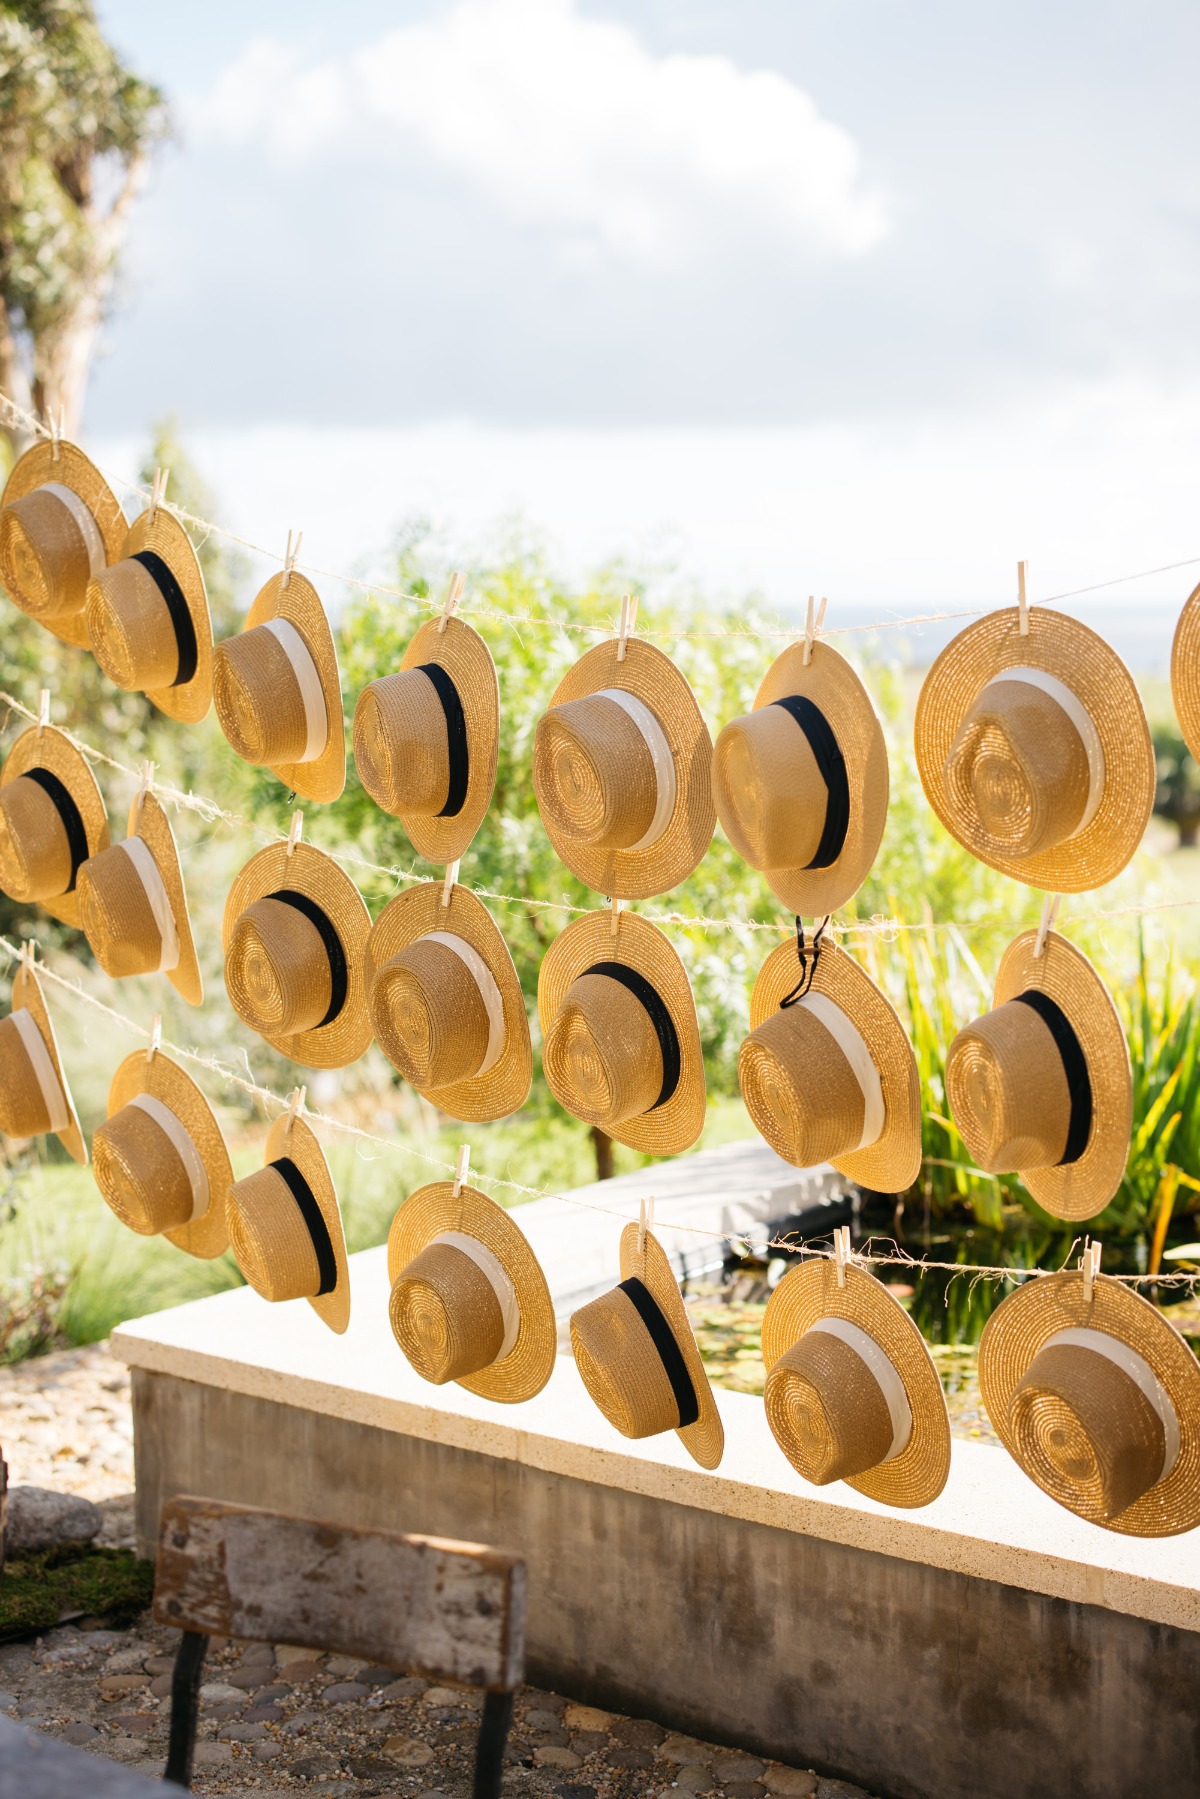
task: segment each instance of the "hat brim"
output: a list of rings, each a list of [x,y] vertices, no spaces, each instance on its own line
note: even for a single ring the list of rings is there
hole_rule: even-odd
[[[67,1127],[55,1133],[73,1160],[82,1165],[88,1163],[88,1150],[80,1125],[78,1115],[59,1051],[54,1026],[37,975],[23,962],[14,977],[12,992],[12,1010],[27,1009],[34,1019],[51,1059],[70,1114],[70,1121]]]
[[[1173,640],[1170,670],[1173,703],[1181,733],[1193,758],[1200,760],[1200,586],[1196,586],[1186,602],[1177,624]]]
[[[948,1477],[951,1455],[949,1417],[940,1378],[922,1334],[899,1302],[874,1275],[850,1263],[845,1269],[845,1286],[839,1286],[833,1260],[823,1257],[803,1261],[782,1279],[770,1297],[762,1323],[762,1353],[767,1373],[823,1317],[839,1317],[861,1328],[882,1348],[902,1380],[913,1420],[909,1444],[894,1458],[847,1480],[846,1484],[876,1501],[895,1507],[916,1508],[930,1504],[941,1493]]]
[[[572,873],[594,891],[626,900],[646,899],[673,890],[695,870],[709,847],[717,819],[712,787],[712,741],[686,677],[668,656],[642,639],[628,639],[624,660],[618,660],[619,639],[608,640],[593,647],[567,672],[552,697],[549,709],[612,687],[626,691],[642,701],[659,721],[675,765],[676,799],[672,816],[661,836],[644,849],[612,850],[587,844],[560,831],[551,817],[541,819],[556,853]]]
[[[792,913],[809,918],[831,914],[849,902],[867,877],[878,853],[888,812],[890,786],[888,756],[882,727],[869,693],[851,664],[827,643],[817,641],[806,667],[801,644],[787,647],[769,668],[754,702],[755,711],[792,695],[802,695],[816,704],[829,723],[845,763],[849,801],[849,818],[843,847],[832,865],[824,868],[772,868],[761,871],[776,896]]]
[[[979,860],[1025,884],[1052,892],[1077,893],[1101,886],[1123,871],[1139,846],[1151,814],[1156,784],[1155,761],[1143,704],[1135,682],[1117,653],[1097,634],[1070,616],[1037,606],[1030,611],[1028,635],[1021,636],[1018,608],[999,610],[968,626],[938,655],[923,684],[916,708],[914,738],[917,766],[928,802],[943,826]],[[968,822],[946,802],[943,771],[963,721],[984,687],[1012,667],[1038,669],[1061,680],[1078,698],[1095,724],[1104,755],[1104,788],[1096,813],[1084,829],[1055,847],[1024,858],[996,856],[973,841]]]
[[[1084,1297],[1082,1274],[1076,1270],[1031,1278],[1010,1293],[988,1319],[980,1341],[978,1371],[981,1394],[989,1420],[1011,1456],[1024,1468],[1009,1426],[1009,1409],[1013,1392],[1048,1339],[1065,1329],[1088,1328],[1104,1331],[1122,1340],[1148,1363],[1170,1398],[1179,1423],[1180,1443],[1177,1459],[1169,1474],[1114,1519],[1089,1518],[1103,1528],[1131,1536],[1156,1537],[1179,1534],[1200,1525],[1200,1365],[1183,1339],[1151,1303],[1112,1278],[1097,1276],[1090,1304]],[[1049,1495],[1078,1517],[1089,1514]]]
[[[1133,1116],[1132,1075],[1127,1042],[1115,1005],[1100,975],[1087,957],[1062,935],[1048,931],[1041,958],[1034,958],[1037,932],[1031,929],[1014,939],[1004,953],[996,981],[994,1005],[998,1007],[1031,989],[1046,993],[1068,1017],[1083,1050],[1093,1093],[1092,1126],[1086,1148],[1073,1163],[1045,1168],[1019,1170],[1020,1178],[1036,1201],[1053,1216],[1075,1222],[1093,1218],[1114,1198],[1123,1177],[1128,1158]]]
[[[151,1057],[144,1051],[135,1051],[120,1064],[111,1082],[107,1105],[109,1119],[143,1093],[153,1096],[169,1108],[181,1122],[201,1156],[209,1183],[209,1203],[201,1218],[161,1233],[177,1247],[196,1258],[211,1259],[222,1254],[229,1246],[226,1200],[234,1179],[231,1161],[221,1128],[204,1093],[188,1074],[160,1050]]]
[[[575,921],[552,942],[539,966],[538,1007],[542,1033],[545,1038],[573,982],[598,962],[617,960],[646,977],[662,999],[674,1023],[680,1050],[680,1076],[674,1092],[665,1103],[609,1129],[608,1134],[626,1146],[653,1156],[675,1155],[691,1147],[703,1128],[706,1106],[704,1065],[694,1000],[686,973],[678,956],[660,929],[638,915],[624,912],[617,915],[617,932],[613,935],[613,914],[599,911]]]
[[[98,469],[80,449],[65,440],[59,442],[57,459],[52,444],[44,441],[32,445],[14,464],[0,499],[0,508],[51,482],[60,483],[79,495],[93,517],[100,532],[109,566],[119,558],[128,523],[121,505]],[[60,640],[74,647],[91,648],[84,606],[61,622],[36,620]]]
[[[293,1034],[261,1034],[267,1043],[294,1062],[313,1069],[346,1067],[366,1051],[372,1037],[364,975],[366,947],[371,924],[367,907],[351,878],[331,856],[312,846],[299,841],[289,853],[286,843],[273,844],[260,851],[237,873],[227,897],[222,924],[223,950],[227,952],[236,921],[251,905],[277,891],[288,890],[304,893],[322,908],[337,932],[347,964],[347,994],[342,1008],[331,1023]]]
[[[145,841],[154,859],[167,892],[180,943],[180,958],[175,968],[167,972],[167,977],[180,996],[195,1007],[203,1003],[203,981],[195,946],[185,885],[177,846],[169,820],[161,803],[153,792],[149,790],[142,800],[135,797],[129,814],[128,835],[137,835]]]
[[[33,725],[15,741],[0,771],[0,788],[38,768],[44,768],[58,777],[74,799],[84,826],[89,858],[109,847],[109,830],[104,800],[90,765],[67,736],[53,727],[39,728]],[[42,909],[57,919],[75,928],[79,926],[78,894],[73,890],[40,902]]]
[[[508,1356],[455,1383],[484,1398],[504,1403],[518,1403],[532,1398],[544,1388],[555,1366],[557,1334],[553,1304],[544,1274],[529,1243],[509,1213],[477,1189],[465,1184],[456,1199],[451,1180],[425,1185],[409,1196],[395,1214],[389,1234],[387,1250],[389,1282],[394,1284],[398,1277],[435,1238],[453,1230],[477,1240],[499,1260],[516,1290],[519,1313],[517,1340]]]
[[[325,750],[311,761],[269,765],[270,771],[288,790],[313,803],[329,803],[339,798],[344,790],[346,773],[346,743],[340,673],[333,636],[326,611],[314,586],[304,577],[293,570],[285,588],[282,572],[270,579],[255,598],[242,629],[248,631],[277,618],[289,622],[302,637],[317,670],[326,706],[328,730]]]
[[[504,1020],[504,1045],[496,1061],[485,1073],[439,1088],[420,1088],[425,1099],[455,1119],[470,1122],[491,1121],[511,1114],[523,1105],[531,1087],[532,1063],[528,1018],[518,976],[504,938],[482,902],[460,883],[453,886],[448,907],[441,906],[442,882],[432,882],[411,889],[390,900],[370,930],[365,953],[365,990],[370,997],[377,974],[386,963],[432,931],[449,931],[462,938],[485,960],[501,996]]]
[[[919,1176],[922,1150],[920,1084],[912,1044],[894,1007],[864,969],[832,940],[826,940],[821,946],[810,990],[826,994],[851,1020],[866,1043],[881,1082],[885,1108],[884,1130],[874,1144],[832,1159],[833,1167],[864,1188],[884,1193],[904,1193]],[[781,1001],[796,985],[800,975],[795,942],[790,939],[773,951],[761,968],[751,996],[750,1021],[752,1031],[778,1010]]]
[[[187,682],[147,691],[147,698],[164,714],[182,723],[198,723],[206,717],[212,702],[213,668],[213,635],[205,582],[199,561],[183,524],[160,504],[152,514],[149,507],[132,523],[121,547],[120,560],[127,560],[143,551],[155,552],[168,564],[183,594],[196,636],[196,673]]]
[[[328,1230],[336,1267],[335,1287],[328,1293],[310,1297],[307,1302],[327,1326],[337,1334],[345,1333],[350,1320],[351,1302],[347,1252],[338,1196],[325,1155],[311,1128],[301,1116],[290,1121],[286,1113],[275,1120],[269,1133],[264,1158],[264,1167],[284,1157],[290,1158],[299,1169],[315,1198]]]
[[[697,1464],[714,1470],[723,1458],[724,1432],[715,1397],[688,1318],[679,1284],[665,1252],[649,1228],[645,1231],[642,1251],[637,1248],[641,1227],[632,1221],[623,1228],[620,1241],[620,1268],[622,1282],[635,1277],[644,1283],[664,1316],[682,1354],[695,1394],[699,1415],[691,1425],[676,1427],[676,1434]]]
[[[400,665],[401,673],[434,661],[445,669],[453,682],[461,703],[467,737],[468,771],[466,795],[461,809],[452,817],[398,814],[416,853],[436,865],[445,865],[462,857],[474,839],[491,803],[497,774],[500,713],[498,677],[490,651],[481,636],[463,620],[451,616],[441,632],[437,618],[422,624],[410,642]]]

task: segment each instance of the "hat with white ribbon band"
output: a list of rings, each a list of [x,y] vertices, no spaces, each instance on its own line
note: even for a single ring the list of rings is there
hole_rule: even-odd
[[[14,464],[0,501],[0,583],[12,601],[60,639],[85,648],[89,643],[85,606],[88,584],[119,556],[128,525],[119,503],[97,468],[74,444],[57,439],[33,444]]]
[[[54,1027],[36,974],[28,961],[22,959],[13,980],[11,1013],[0,1020],[0,1131],[15,1138],[30,1138],[50,1132],[56,1134],[70,1155],[79,1163],[87,1163],[87,1152],[56,1041]]]
[[[104,971],[115,978],[163,972],[188,1003],[201,1004],[203,990],[178,852],[168,818],[153,791],[134,800],[127,838],[92,857],[81,869],[78,883],[80,923]]]
[[[162,1234],[188,1254],[208,1259],[224,1253],[229,1241],[225,1199],[233,1181],[232,1166],[221,1128],[205,1096],[193,1079],[160,1048],[151,1052],[135,1051],[120,1064],[110,1086],[107,1117],[93,1137],[93,1171],[102,1196],[120,1221],[140,1235]]]

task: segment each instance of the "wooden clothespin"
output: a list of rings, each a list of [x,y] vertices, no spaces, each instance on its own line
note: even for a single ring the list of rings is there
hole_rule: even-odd
[[[1026,585],[1027,579],[1028,562],[1023,560],[1017,563],[1018,590],[1019,634],[1027,637],[1029,633],[1029,604]]]
[[[146,1054],[147,1063],[152,1063],[156,1054],[161,1047],[162,1031],[162,1014],[156,1014],[153,1019]]]
[[[306,1099],[306,1086],[298,1086],[293,1089],[290,1096],[285,1116],[286,1120],[285,1135],[289,1134],[297,1118],[304,1115]]]
[[[456,1161],[452,1193],[453,1198],[460,1197],[462,1189],[468,1178],[470,1163],[470,1144],[462,1144],[459,1149]]]
[[[447,865],[443,883],[440,904],[443,909],[450,906],[454,886],[458,878],[461,860],[457,859]]]
[[[465,577],[456,570],[451,576],[448,586],[445,600],[439,617],[438,626],[439,634],[444,633],[448,620],[455,615],[465,587]]]
[[[611,937],[615,939],[618,935],[620,914],[625,902],[622,898],[613,897],[610,902],[610,916],[611,920],[610,931]]]
[[[628,640],[634,629],[638,607],[638,596],[634,594],[625,594],[622,599],[618,641],[617,658],[618,662],[623,662],[626,658]]]
[[[40,689],[39,694],[37,727],[39,738],[49,723],[51,693],[49,689]]]
[[[290,859],[297,845],[301,840],[303,827],[303,810],[298,810],[293,813],[290,823],[285,855]]]
[[[169,469],[158,467],[154,474],[149,512],[149,522],[153,523],[159,506],[165,503],[165,495],[170,473]]]
[[[1089,1304],[1093,1302],[1095,1281],[1100,1272],[1102,1247],[1099,1242],[1085,1238],[1084,1249],[1080,1261],[1083,1284],[1083,1295],[1085,1302]]]
[[[1047,936],[1054,923],[1061,901],[1061,894],[1047,894],[1044,898],[1040,921],[1033,951],[1033,959],[1040,959],[1044,952]]]
[[[802,666],[809,666],[815,639],[822,632],[827,604],[827,596],[821,599],[819,610],[815,610],[814,596],[810,595],[807,602],[806,619],[802,657]]]
[[[644,1256],[647,1230],[653,1230],[654,1216],[654,1198],[652,1194],[640,1199],[640,1207],[637,1252],[639,1257]]]
[[[20,955],[20,967],[28,973],[33,975],[36,952],[36,942],[31,939],[22,940]]]
[[[842,1289],[845,1285],[847,1264],[852,1260],[851,1240],[849,1227],[844,1226],[835,1228],[833,1236],[833,1247],[838,1286]]]
[[[60,458],[61,444],[65,423],[65,405],[60,405],[56,422],[52,408],[47,407],[47,418],[50,441],[52,461],[57,462]]]
[[[291,576],[301,547],[303,532],[296,533],[293,541],[293,532],[289,528],[282,578],[282,589],[285,590],[289,587]]]
[[[135,801],[135,814],[139,816],[147,797],[153,791],[155,763],[151,759],[143,762],[139,785]]]

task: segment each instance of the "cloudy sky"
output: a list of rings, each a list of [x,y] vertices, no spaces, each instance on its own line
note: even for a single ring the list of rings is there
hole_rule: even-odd
[[[614,553],[676,561],[720,592],[759,586],[780,607],[815,587],[856,617],[1011,599],[1016,557],[1029,556],[1036,597],[1199,554],[1200,198],[1193,121],[1200,11],[1180,0],[888,4],[875,0],[338,0],[207,0],[202,8],[100,0],[101,18],[127,55],[175,96],[180,141],[162,157],[128,246],[126,290],[93,381],[87,426],[113,455],[132,456],[155,415],[177,412],[232,521],[261,540],[302,525],[313,560],[370,563],[403,517],[426,511],[468,548],[518,510],[569,560]],[[1087,615],[1116,634],[1179,607],[1199,570],[1132,586]],[[1154,625],[1140,654],[1159,658]]]

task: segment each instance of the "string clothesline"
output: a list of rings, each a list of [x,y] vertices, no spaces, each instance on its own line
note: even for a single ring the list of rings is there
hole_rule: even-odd
[[[163,1051],[203,1069],[263,1106],[288,1112],[296,1096],[284,1097],[213,1056],[170,1042],[162,1035],[158,1020],[148,1029],[40,960],[36,964],[38,976],[74,996],[112,1022],[150,1042]],[[902,1268],[916,1278],[936,1272],[971,1278],[971,1288],[982,1281],[1021,1281],[1063,1271],[1081,1242],[1075,1238],[1058,1268],[1048,1270],[933,1260],[911,1256],[890,1238],[888,1251],[875,1250],[870,1239],[854,1250],[850,1259],[856,1264]],[[386,1137],[304,1104],[306,1121],[352,1139],[410,1158],[451,1177],[458,1175],[460,1167],[393,1137]],[[837,1260],[836,1249],[781,1236],[751,1242],[744,1233],[718,1231],[672,1222],[670,1230],[727,1245],[738,1254],[771,1250],[799,1258]],[[630,1213],[565,1194],[534,1187],[472,1168],[469,1180],[479,1187],[509,1191],[526,1199],[552,1200],[628,1223]],[[1149,1275],[1114,1275],[1122,1284],[1194,1291],[1200,1284],[1200,1274],[1174,1272]],[[0,950],[10,963],[21,961],[23,950],[0,934]],[[653,1175],[647,1170],[648,1187]]]

